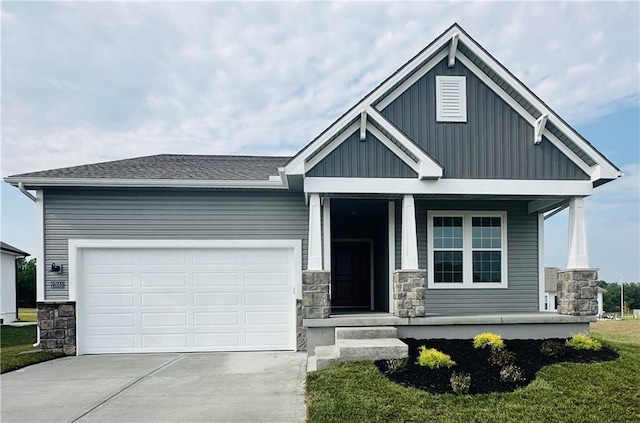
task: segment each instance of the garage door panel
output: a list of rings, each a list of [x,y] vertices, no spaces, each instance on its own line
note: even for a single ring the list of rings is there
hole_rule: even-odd
[[[222,266],[238,266],[240,259],[240,251],[236,250],[225,250],[219,249],[217,250],[196,250],[193,254],[193,261],[194,265],[202,265],[211,267]]]
[[[204,287],[215,286],[222,286],[226,287],[237,288],[238,284],[238,273],[220,272],[197,272],[193,274],[193,284],[195,287],[206,286]]]
[[[107,293],[101,292],[102,293],[89,294],[87,297],[87,305],[90,307],[111,307],[134,306],[134,293],[115,293],[111,292]]]
[[[187,334],[177,334],[159,333],[157,334],[143,334],[141,339],[143,349],[170,348],[185,348],[188,346],[187,341]]]
[[[140,257],[140,261],[143,266],[149,265],[158,266],[185,265],[187,262],[187,252],[182,250],[175,250],[156,249],[152,250],[142,250]]]
[[[186,312],[180,313],[148,313],[142,312],[142,325],[144,328],[155,327],[173,327],[177,326],[182,327],[187,327],[188,319]]]
[[[230,325],[237,326],[239,323],[239,316],[238,312],[194,312],[194,325],[198,327],[209,326],[221,326]]]
[[[92,327],[97,328],[104,328],[115,327],[122,328],[126,327],[133,328],[135,325],[135,315],[133,312],[127,313],[121,313],[114,312],[110,313],[91,313],[87,315],[87,324]]]
[[[158,249],[126,249],[119,252],[115,249],[83,250],[80,297],[84,305],[79,321],[82,326],[81,352],[88,353],[127,352],[257,350],[263,349],[288,350],[294,348],[295,336],[293,312],[295,303],[293,296],[293,249],[236,248],[232,249]]]
[[[143,307],[164,306],[187,306],[187,297],[186,293],[141,293],[141,304]]]
[[[141,287],[185,287],[187,284],[187,275],[184,273],[142,273],[141,276]]]

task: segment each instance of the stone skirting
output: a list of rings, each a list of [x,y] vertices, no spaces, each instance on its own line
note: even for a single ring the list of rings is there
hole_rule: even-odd
[[[37,302],[37,310],[38,326],[40,330],[40,347],[45,350],[54,351],[61,351],[68,355],[76,355],[76,306],[75,302]]]
[[[395,270],[393,273],[393,283],[394,315],[401,318],[412,317],[422,317],[426,315],[425,299],[426,291],[426,271],[422,270]]]
[[[579,316],[596,315],[598,311],[597,294],[597,282],[598,274],[597,269],[570,269],[558,271],[557,294],[558,302],[557,313],[561,314]]]

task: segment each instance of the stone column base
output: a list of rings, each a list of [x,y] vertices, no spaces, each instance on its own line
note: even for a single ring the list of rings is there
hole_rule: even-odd
[[[43,350],[52,351],[61,351],[67,355],[76,355],[76,306],[75,302],[37,302],[37,311],[38,325],[40,329],[40,346]]]
[[[598,269],[569,269],[558,271],[557,294],[558,302],[557,313],[561,314],[578,316],[591,315],[596,315],[598,311],[597,294],[597,289]]]
[[[307,270],[302,272],[302,301],[297,310],[298,314],[297,345],[299,350],[306,350],[306,330],[302,325],[302,319],[316,319],[329,318],[331,310],[330,301],[330,271],[318,270]]]
[[[393,281],[394,315],[401,318],[412,317],[422,317],[426,315],[425,299],[426,295],[426,270],[395,270],[393,273]]]

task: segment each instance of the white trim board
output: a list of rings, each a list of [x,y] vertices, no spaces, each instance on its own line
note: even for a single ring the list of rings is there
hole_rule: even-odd
[[[409,178],[347,178],[325,177],[306,177],[304,191],[308,193],[359,194],[465,194],[488,195],[551,196],[587,196],[592,194],[593,188],[591,181],[569,181],[547,180],[541,181],[519,180],[485,179],[455,179],[421,180]]]
[[[24,178],[12,177],[4,178],[5,182],[15,185],[21,182],[26,186],[49,187],[121,187],[190,188],[243,188],[266,189],[287,189],[286,177],[284,181],[278,176],[274,176],[272,180],[251,180],[199,180],[177,179],[124,179],[102,178],[57,178],[35,177]]]
[[[80,249],[95,248],[130,249],[142,248],[147,249],[161,249],[170,248],[174,249],[221,248],[272,248],[293,249],[294,270],[293,274],[296,299],[302,299],[302,240],[296,240],[135,240],[127,239],[123,240],[109,239],[69,239],[68,244],[69,264],[68,268],[69,274],[69,301],[76,301],[79,266]]]

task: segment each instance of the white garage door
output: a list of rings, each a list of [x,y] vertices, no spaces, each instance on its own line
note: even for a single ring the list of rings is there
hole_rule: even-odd
[[[260,350],[290,350],[295,348],[295,314],[293,250],[284,248],[200,248],[196,249],[83,249],[78,286],[78,309],[79,349],[81,354],[102,353],[215,351]]]

